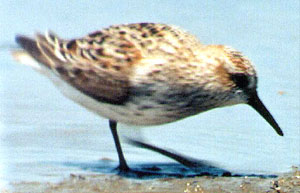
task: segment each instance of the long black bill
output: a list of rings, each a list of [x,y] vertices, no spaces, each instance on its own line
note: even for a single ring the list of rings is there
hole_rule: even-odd
[[[281,129],[271,114],[267,109],[259,98],[257,94],[258,93],[253,93],[248,100],[248,104],[254,108],[270,125],[274,128],[278,135],[282,136],[284,135]]]

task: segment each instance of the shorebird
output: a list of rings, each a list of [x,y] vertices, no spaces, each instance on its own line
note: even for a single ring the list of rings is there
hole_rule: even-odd
[[[38,34],[33,38],[20,35],[16,36],[16,42],[20,45],[21,49],[13,51],[14,58],[20,62],[28,65],[50,78],[65,96],[78,103],[89,110],[109,120],[109,126],[113,136],[119,159],[119,171],[130,171],[123,155],[117,132],[117,123],[142,126],[167,124],[215,108],[238,104],[247,104],[254,108],[275,130],[279,135],[283,136],[282,130],[257,95],[257,76],[253,65],[250,60],[240,52],[228,46],[222,45],[204,45],[196,37],[177,27],[163,24],[148,23],[115,25],[92,33],[82,38],[68,40],[62,39],[50,31],[44,35]]]

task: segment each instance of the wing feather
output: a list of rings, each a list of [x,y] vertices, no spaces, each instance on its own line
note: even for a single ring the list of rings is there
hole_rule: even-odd
[[[24,36],[17,36],[16,39],[17,43],[32,57],[38,62],[51,70],[55,73],[62,79],[85,94],[99,101],[114,104],[124,104],[128,97],[129,89],[129,85],[128,74],[131,73],[123,68],[126,64],[114,62],[114,58],[104,56],[102,51],[106,49],[102,47],[93,48],[92,46],[86,47],[88,43],[83,40],[79,40],[80,43],[85,42],[84,47],[79,45],[76,40],[72,40],[68,41],[59,39],[58,37],[51,33],[50,33],[45,36],[37,33],[35,40]]]

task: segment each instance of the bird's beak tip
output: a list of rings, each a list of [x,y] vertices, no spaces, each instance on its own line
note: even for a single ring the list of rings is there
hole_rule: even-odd
[[[283,136],[285,136],[284,135],[281,129],[271,114],[264,105],[259,98],[257,94],[258,93],[253,93],[249,99],[247,104],[254,108],[268,123],[272,126],[278,135]]]

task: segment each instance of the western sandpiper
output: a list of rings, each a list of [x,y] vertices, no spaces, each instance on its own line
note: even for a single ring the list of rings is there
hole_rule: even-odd
[[[64,95],[93,112],[108,119],[111,130],[119,157],[119,170],[128,171],[128,166],[123,155],[117,132],[117,122],[132,125],[158,125],[173,122],[214,108],[244,103],[253,107],[275,130],[279,135],[283,136],[283,132],[257,95],[257,78],[255,69],[249,59],[242,55],[242,53],[230,47],[222,45],[203,45],[196,37],[177,27],[163,24],[147,23],[137,23],[111,26],[78,39],[64,40],[50,32],[45,35],[37,34],[34,39],[24,36],[17,36],[16,40],[22,49],[13,51],[13,57],[20,62],[31,66],[38,71],[49,77]]]

